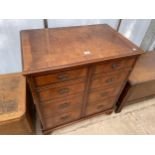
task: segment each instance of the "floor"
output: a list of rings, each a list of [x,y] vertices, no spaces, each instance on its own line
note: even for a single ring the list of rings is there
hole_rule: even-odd
[[[56,130],[50,134],[55,135],[146,135],[155,134],[155,98],[145,101],[141,102],[131,105],[124,107],[124,108],[121,113],[116,114],[114,113],[110,115],[102,115],[83,121],[68,126],[57,130]],[[40,125],[38,120],[37,122],[37,134],[42,134],[40,129]]]

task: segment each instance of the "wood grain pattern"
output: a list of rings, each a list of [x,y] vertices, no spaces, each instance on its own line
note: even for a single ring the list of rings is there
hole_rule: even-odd
[[[79,119],[80,117],[80,110],[76,109],[73,109],[75,110],[67,113],[61,113],[63,114],[56,116],[58,117],[51,117],[45,120],[45,127],[47,131],[49,127],[50,128],[56,127],[56,126],[65,124]]]
[[[43,133],[46,134],[48,134],[54,131],[55,130],[59,129],[63,127],[65,127],[69,125],[71,125],[75,123],[78,123],[79,121],[83,121],[90,118],[101,115],[105,114],[108,115],[112,114],[113,110],[113,108],[109,108],[111,109],[106,109],[108,110],[104,111],[90,115],[86,116],[85,114],[85,116],[74,120],[66,123],[64,124],[58,125],[54,127],[47,129],[46,127],[45,131],[43,128]]]
[[[17,74],[12,74],[0,75],[0,134],[30,134],[34,133],[34,128],[32,124],[32,118],[30,118],[30,112],[28,108],[27,110],[28,107],[31,108],[27,105],[33,105],[32,101],[28,93],[28,89],[26,86],[26,78],[19,73]]]
[[[105,61],[105,62],[100,64],[96,66],[95,73],[98,74],[105,73],[103,74],[107,73],[122,70],[120,69],[128,68],[126,67],[132,68],[132,66],[135,60],[133,57],[129,57],[131,58],[122,59],[118,59],[111,61]]]
[[[151,81],[153,80],[139,84],[134,85],[134,88],[133,86],[132,91],[135,93],[131,93],[128,98],[128,102],[129,101],[145,97],[155,94],[155,80]]]
[[[77,27],[61,28],[46,29],[34,30],[27,30],[21,32],[21,38],[23,57],[23,66],[24,74],[30,74],[39,72],[44,71],[52,70],[89,63],[106,60],[118,58],[127,56],[131,56],[139,54],[142,52],[138,47],[130,42],[115,31],[107,25],[101,24],[102,25],[81,26]]]
[[[19,74],[12,74],[8,75],[1,75],[0,78],[0,105],[1,109],[0,120],[3,121],[7,121],[8,119],[12,119],[20,117],[25,114],[26,110],[26,102],[25,104],[26,96],[26,81],[24,77],[23,77]],[[20,96],[18,95],[19,93],[20,95]]]
[[[94,89],[102,87],[110,87],[114,85],[112,84],[120,83],[121,86],[121,82],[123,82],[126,78],[127,77],[130,70],[126,69],[127,70],[122,70],[118,72],[109,73],[111,74],[106,76],[105,76],[101,74],[99,76],[95,76],[92,78],[91,89]]]
[[[79,95],[73,95],[69,97],[71,98],[67,98],[57,99],[53,101],[51,101],[47,103],[43,103],[42,105],[42,109],[44,117],[48,118],[49,117],[56,116],[63,113],[67,113],[75,109],[79,109],[80,112],[82,105],[82,100],[83,96],[82,93],[79,97]]]
[[[65,71],[55,73],[51,74],[42,75],[34,77],[35,82],[36,86],[42,86],[55,83],[58,82],[68,81],[74,79],[84,77],[86,77],[87,71],[87,69],[85,68],[80,68],[80,69]]]
[[[86,109],[86,116],[89,115],[90,115],[101,112],[106,111],[108,109],[113,108],[114,103],[115,101],[115,97],[111,97],[111,99],[108,99],[96,102],[92,104],[88,104],[87,108]]]
[[[94,102],[109,98],[109,97],[114,96],[116,96],[120,90],[121,84],[119,84],[115,85],[117,84],[113,85],[114,86],[110,87],[104,89],[104,87],[103,87],[99,89],[94,90],[96,91],[91,91],[88,96],[88,104],[94,103]]]
[[[132,72],[130,76],[129,77],[129,82],[133,85],[140,83],[146,82],[148,81],[155,80],[155,51],[151,51],[153,52],[146,52],[145,54],[141,55],[139,59],[138,59]]]
[[[62,28],[31,30],[26,30],[21,32],[22,49],[23,57],[23,70],[28,79],[35,102],[43,128],[43,132],[47,133],[61,126],[87,118],[97,114],[110,114],[114,110],[115,104],[127,80],[129,74],[137,58],[143,51],[126,39],[110,27],[104,24],[102,25],[97,25]]]
[[[135,103],[138,101],[142,101],[155,96],[155,57],[155,52],[146,52],[146,53],[140,56],[135,65],[129,77],[128,83],[126,85],[124,90],[121,95],[117,104],[116,111],[116,112],[120,112],[125,105],[129,105],[130,104]]]
[[[83,92],[85,87],[85,83],[79,83],[76,85],[71,85],[63,87],[59,87],[51,88],[44,90],[38,92],[41,103],[42,102],[46,101],[51,100],[54,98],[65,97],[69,95],[70,95]]]

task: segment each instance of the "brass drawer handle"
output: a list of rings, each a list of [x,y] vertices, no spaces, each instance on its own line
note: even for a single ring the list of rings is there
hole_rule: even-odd
[[[63,88],[59,90],[59,94],[61,94],[62,95],[70,92],[70,89],[68,88]]]
[[[58,74],[58,79],[62,81],[69,80],[69,75],[65,74],[60,74],[59,76]]]
[[[68,102],[61,104],[59,105],[59,109],[64,109],[68,107],[69,107],[70,103],[66,103]]]
[[[119,66],[115,63],[113,63],[111,67],[113,68],[111,69],[115,69]]]
[[[65,120],[69,119],[71,117],[68,115],[64,115],[66,116],[62,116],[60,119],[64,121]]]
[[[108,95],[108,92],[101,92],[100,95],[102,97],[104,97]]]
[[[111,83],[116,79],[112,78],[109,78],[111,79],[107,79],[106,81],[107,83]]]

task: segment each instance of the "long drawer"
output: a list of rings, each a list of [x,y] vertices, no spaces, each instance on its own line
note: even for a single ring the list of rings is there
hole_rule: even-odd
[[[87,68],[79,68],[81,69],[77,69],[65,71],[53,73],[46,74],[38,76],[34,76],[34,81],[36,86],[39,87],[51,84],[58,82],[68,81],[74,79],[80,78],[82,77],[86,77],[87,73]]]
[[[68,113],[74,109],[76,109],[81,110],[82,106],[83,95],[81,94],[74,96],[72,94],[71,98],[64,98],[55,100],[47,103],[44,103],[40,106],[42,106],[42,110],[44,117],[49,118],[47,117],[57,116],[58,114],[67,113]]]
[[[65,124],[76,120],[80,118],[81,111],[76,109],[74,109],[74,110],[68,113],[64,113],[55,117],[51,117],[47,119],[46,117],[45,122],[45,127],[46,129],[58,126],[59,125]]]
[[[90,115],[104,111],[108,109],[112,108],[115,102],[115,98],[117,97],[111,97],[109,100],[109,98],[105,100],[100,101],[90,104],[87,105],[86,111],[86,115]]]
[[[95,76],[92,78],[91,87],[90,89],[93,89],[103,87],[110,87],[114,85],[112,84],[119,83],[124,82],[124,81],[127,77],[130,70],[131,69],[125,69],[122,71],[118,71],[110,73],[109,74],[108,76],[102,75],[102,74],[98,76]]]
[[[93,103],[97,101],[104,100],[112,96],[116,96],[119,92],[121,87],[121,84],[116,84],[118,85],[114,85],[113,87],[105,89],[101,88],[103,89],[100,89],[93,91],[90,92],[88,98],[88,102],[89,104]]]
[[[80,93],[84,91],[85,87],[85,83],[83,82],[79,83],[73,85],[69,85],[60,87],[54,87],[46,89],[44,89],[37,91],[38,93],[39,98],[41,102],[47,101],[51,100],[55,98],[60,98],[64,97],[62,98],[66,97],[65,98],[69,96],[67,95],[70,95]]]
[[[135,61],[135,58],[131,57],[132,58],[126,58],[114,60],[112,60],[102,63],[98,65],[96,65],[95,72],[95,74],[106,73],[112,72],[115,71],[126,68],[130,67],[128,68],[131,68],[132,67]]]

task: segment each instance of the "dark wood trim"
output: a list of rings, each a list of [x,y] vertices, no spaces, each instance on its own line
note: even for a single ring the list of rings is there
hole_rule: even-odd
[[[50,74],[61,73],[61,72],[72,71],[70,70],[75,71],[78,69],[82,69],[85,68],[86,70],[89,65],[80,65],[82,66],[68,67],[64,69],[60,68],[61,69],[53,70],[51,72],[51,70],[44,72],[36,72],[34,75],[33,73],[34,78],[36,76],[42,76]]]
[[[34,89],[35,89],[35,91],[39,92],[49,89],[57,87],[54,85],[58,83],[59,82],[56,82],[51,84],[38,87],[36,85]],[[80,77],[82,78],[78,78],[66,81],[60,82],[63,83],[67,83],[72,81],[73,82],[76,80],[76,82],[75,83],[70,83],[64,86],[70,86],[76,84],[85,82],[86,78],[87,77]],[[35,81],[34,82],[35,84]]]
[[[139,56],[135,57],[135,59],[134,63],[132,67],[128,73],[128,75],[127,75],[125,80],[124,83],[123,83],[119,93],[118,92],[118,96],[116,98],[116,102],[114,104],[114,108],[116,113],[120,112],[121,110],[121,108],[119,112],[119,109],[117,112],[117,109],[119,105],[119,97],[121,97],[122,93],[126,87],[127,82],[128,84],[128,79],[133,67],[134,67],[135,64],[138,57]]]
[[[90,65],[88,68],[87,79],[85,88],[83,102],[83,106],[81,112],[81,117],[85,116],[85,113],[87,105],[89,92],[89,88],[91,83],[92,75],[93,75],[94,67]]]
[[[127,57],[125,58],[129,57],[133,57],[136,56],[140,54],[142,54],[142,53],[140,50],[139,52],[131,53],[127,55],[126,54],[124,55],[113,57],[107,57],[106,59],[104,58],[97,59],[84,61],[79,63],[74,63],[69,65],[55,66],[57,67],[47,68],[45,70],[45,68],[32,71],[28,72],[30,71],[24,71],[23,74],[25,75],[36,74],[46,72],[57,70],[60,70],[70,68],[77,67],[81,67],[85,65],[85,66],[87,65],[88,67],[88,65],[100,63],[104,61],[108,61],[122,58]]]
[[[117,96],[116,99],[115,103],[114,104],[114,110],[117,106],[117,102],[119,101],[119,97],[120,97],[122,92],[125,87],[126,84],[131,71],[132,70],[130,70],[124,82],[121,87],[120,91]]]
[[[124,91],[122,88],[123,92],[121,91],[123,93],[120,94],[118,100],[117,98],[117,102],[115,106],[115,112],[117,113],[121,112],[121,111],[123,107],[126,103],[131,91],[130,86],[131,88],[131,85],[128,80],[128,79],[127,77],[126,82],[126,84],[125,82],[123,89],[124,87]],[[135,65],[137,60],[139,57],[138,55],[135,59],[135,61],[132,67],[134,68]],[[129,77],[130,74],[132,70],[129,72],[129,73],[128,77]]]
[[[28,84],[29,84],[33,99],[35,105],[39,118],[40,119],[43,126],[45,126],[44,123],[44,121],[40,111],[41,108],[39,99],[38,95],[34,92],[34,87],[35,89],[34,82],[32,76],[28,76],[30,77],[27,77]]]
[[[125,86],[125,87],[122,94],[121,95],[118,100],[117,104],[116,105],[115,112],[117,113],[121,112],[122,109],[124,105],[125,105],[128,98],[128,96],[129,96],[131,91],[130,90],[130,85],[128,82]]]

